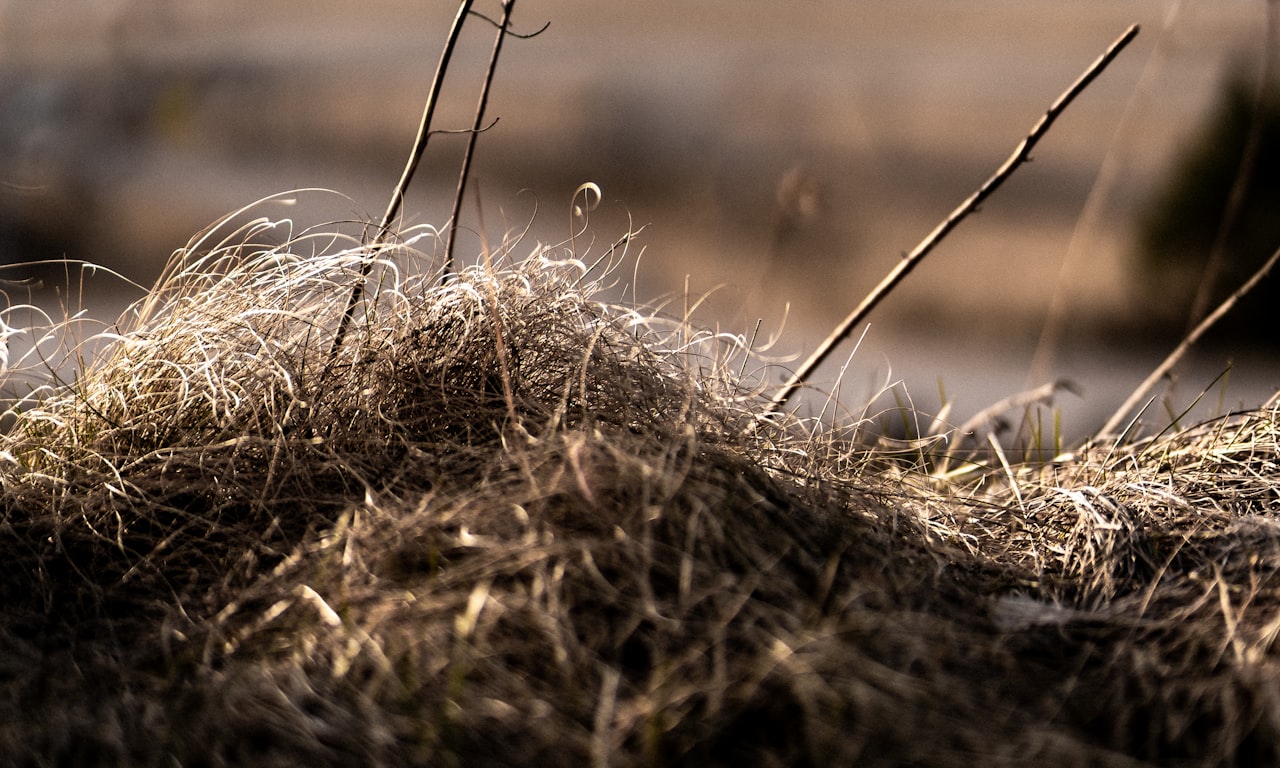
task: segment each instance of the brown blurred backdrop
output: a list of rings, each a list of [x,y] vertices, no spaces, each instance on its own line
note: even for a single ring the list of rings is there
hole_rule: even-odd
[[[479,205],[492,240],[532,224],[519,253],[568,239],[570,195],[582,181],[599,183],[605,199],[590,221],[599,242],[611,241],[631,226],[646,225],[640,268],[619,273],[620,289],[644,301],[710,293],[700,322],[747,334],[759,317],[767,334],[782,332],[777,355],[807,350],[910,249],[999,165],[1054,98],[1131,22],[1145,26],[1138,40],[1062,117],[1022,170],[939,248],[876,313],[840,391],[853,406],[887,380],[905,379],[922,408],[937,407],[939,380],[962,414],[1059,375],[1082,384],[1086,400],[1062,402],[1075,433],[1095,426],[1168,350],[1126,330],[1144,326],[1131,249],[1134,219],[1215,98],[1228,68],[1261,56],[1264,0],[1085,2],[862,0],[680,2],[521,0],[514,10],[519,32],[551,24],[537,39],[507,41],[488,114],[500,122],[482,137],[463,225],[477,227]],[[304,223],[380,214],[409,149],[454,2],[295,0],[60,0],[56,2],[0,1],[0,260],[11,263],[66,257],[106,264],[146,284],[174,249],[219,215],[269,194],[307,186],[333,189],[350,196],[279,211]],[[1209,349],[1184,374],[1180,386],[1190,398],[1234,357],[1230,399],[1254,405],[1280,385],[1273,360],[1242,349]],[[406,204],[407,222],[445,224],[463,139],[437,136]],[[468,125],[492,36],[489,26],[472,22],[452,66],[436,128]],[[108,277],[98,277],[90,301],[105,312],[136,296]],[[1048,322],[1060,332],[1037,359],[1035,346]],[[479,253],[475,236],[461,240],[461,253]]]

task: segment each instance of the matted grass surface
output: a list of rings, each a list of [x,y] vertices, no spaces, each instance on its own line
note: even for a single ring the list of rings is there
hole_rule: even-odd
[[[361,229],[291,233],[286,222],[225,223],[178,254],[165,276],[71,381],[53,381],[15,405],[0,445],[0,752],[16,765],[1000,765],[1269,764],[1280,758],[1280,702],[1273,645],[1280,628],[1276,405],[1124,443],[1089,445],[1049,463],[937,463],[938,443],[880,444],[869,421],[765,414],[765,383],[774,376],[739,338],[700,333],[690,322],[595,298],[618,254],[539,248],[523,262],[504,252],[445,281],[433,267],[434,233],[416,230],[379,249],[363,246]],[[338,355],[328,353],[352,283],[366,259],[374,262],[366,297]],[[45,364],[15,361],[9,377],[33,376]]]

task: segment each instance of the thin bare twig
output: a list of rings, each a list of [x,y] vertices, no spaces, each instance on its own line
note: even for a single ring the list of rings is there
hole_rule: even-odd
[[[506,32],[506,36],[520,39],[531,39],[540,35],[548,29],[551,25],[550,21],[544,23],[542,27],[530,33],[517,33],[508,28]],[[471,15],[484,21],[496,28],[500,27],[500,23],[488,16],[477,11],[472,11]]]
[[[807,378],[894,287],[953,229],[971,213],[1026,161],[1034,147],[1064,110],[1116,57],[1139,33],[1139,25],[1129,27],[1049,108],[1005,162],[982,186],[963,202],[901,261],[823,341],[772,398],[764,412],[772,412],[786,404]]]
[[[502,15],[475,113],[473,129],[469,136],[463,159],[449,221],[449,229],[446,244],[444,273],[446,277],[455,271],[453,255],[461,208],[475,148],[487,105],[490,89],[494,76],[497,62],[504,40],[507,35],[511,13],[516,0],[504,0],[502,4]]]
[[[431,131],[430,127],[447,68],[458,39],[464,21],[474,0],[462,0],[437,66],[413,148],[401,177],[394,190],[387,209],[380,223],[368,255],[361,267],[360,275],[355,284],[334,338],[328,357],[329,365],[333,363],[343,343],[363,291],[378,245],[384,243],[389,234],[391,223],[399,213],[408,187],[424,154]]]
[[[1279,248],[1253,275],[1190,332],[1186,336],[1178,346],[1139,386],[1098,431],[1095,439],[1099,439],[1111,434],[1125,417],[1180,360],[1190,348],[1220,319],[1232,309],[1239,299],[1250,292],[1270,271],[1280,259]]]

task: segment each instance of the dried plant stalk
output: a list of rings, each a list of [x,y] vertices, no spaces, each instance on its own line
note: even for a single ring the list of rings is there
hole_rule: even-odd
[[[1129,27],[1049,108],[1001,167],[893,268],[890,272],[819,345],[773,396],[766,410],[772,412],[785,405],[806,380],[829,355],[876,306],[886,296],[968,215],[974,211],[1028,159],[1033,148],[1047,132],[1055,120],[1080,93],[1100,74],[1139,33],[1139,25]]]

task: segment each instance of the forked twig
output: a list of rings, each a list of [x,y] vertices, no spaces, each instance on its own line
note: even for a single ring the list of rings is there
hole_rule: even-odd
[[[1219,320],[1232,309],[1239,299],[1253,290],[1256,286],[1280,260],[1279,248],[1253,275],[1195,327],[1157,368],[1140,385],[1097,432],[1095,440],[1111,434],[1125,417],[1180,360],[1190,348]]]
[[[424,153],[431,132],[430,127],[447,68],[458,39],[463,24],[474,0],[462,0],[437,66],[426,103],[413,149],[380,224],[376,239],[379,243],[388,235],[390,225],[398,213],[409,185]]]
[[[361,298],[377,247],[384,243],[389,234],[391,224],[400,211],[406,192],[424,153],[431,132],[430,127],[447,68],[458,39],[462,26],[474,0],[462,0],[440,57],[431,85],[415,142],[402,175],[394,190],[388,206],[370,246],[370,252],[362,263],[360,273],[341,319],[328,356],[328,364],[333,364],[343,343],[358,304]]]
[[[447,276],[455,271],[453,254],[460,213],[475,148],[486,108],[498,58],[505,38],[509,32],[509,23],[515,0],[502,0],[502,13],[484,81],[475,112],[473,128],[469,136],[460,171],[449,221],[449,229],[446,244],[444,274]]]
[[[824,340],[775,394],[765,409],[765,413],[773,412],[785,404],[803,384],[806,379],[875,307],[946,235],[971,213],[1026,161],[1034,147],[1064,110],[1116,57],[1139,33],[1139,25],[1129,27],[1048,109],[1006,161],[982,186],[963,202],[901,261]]]

